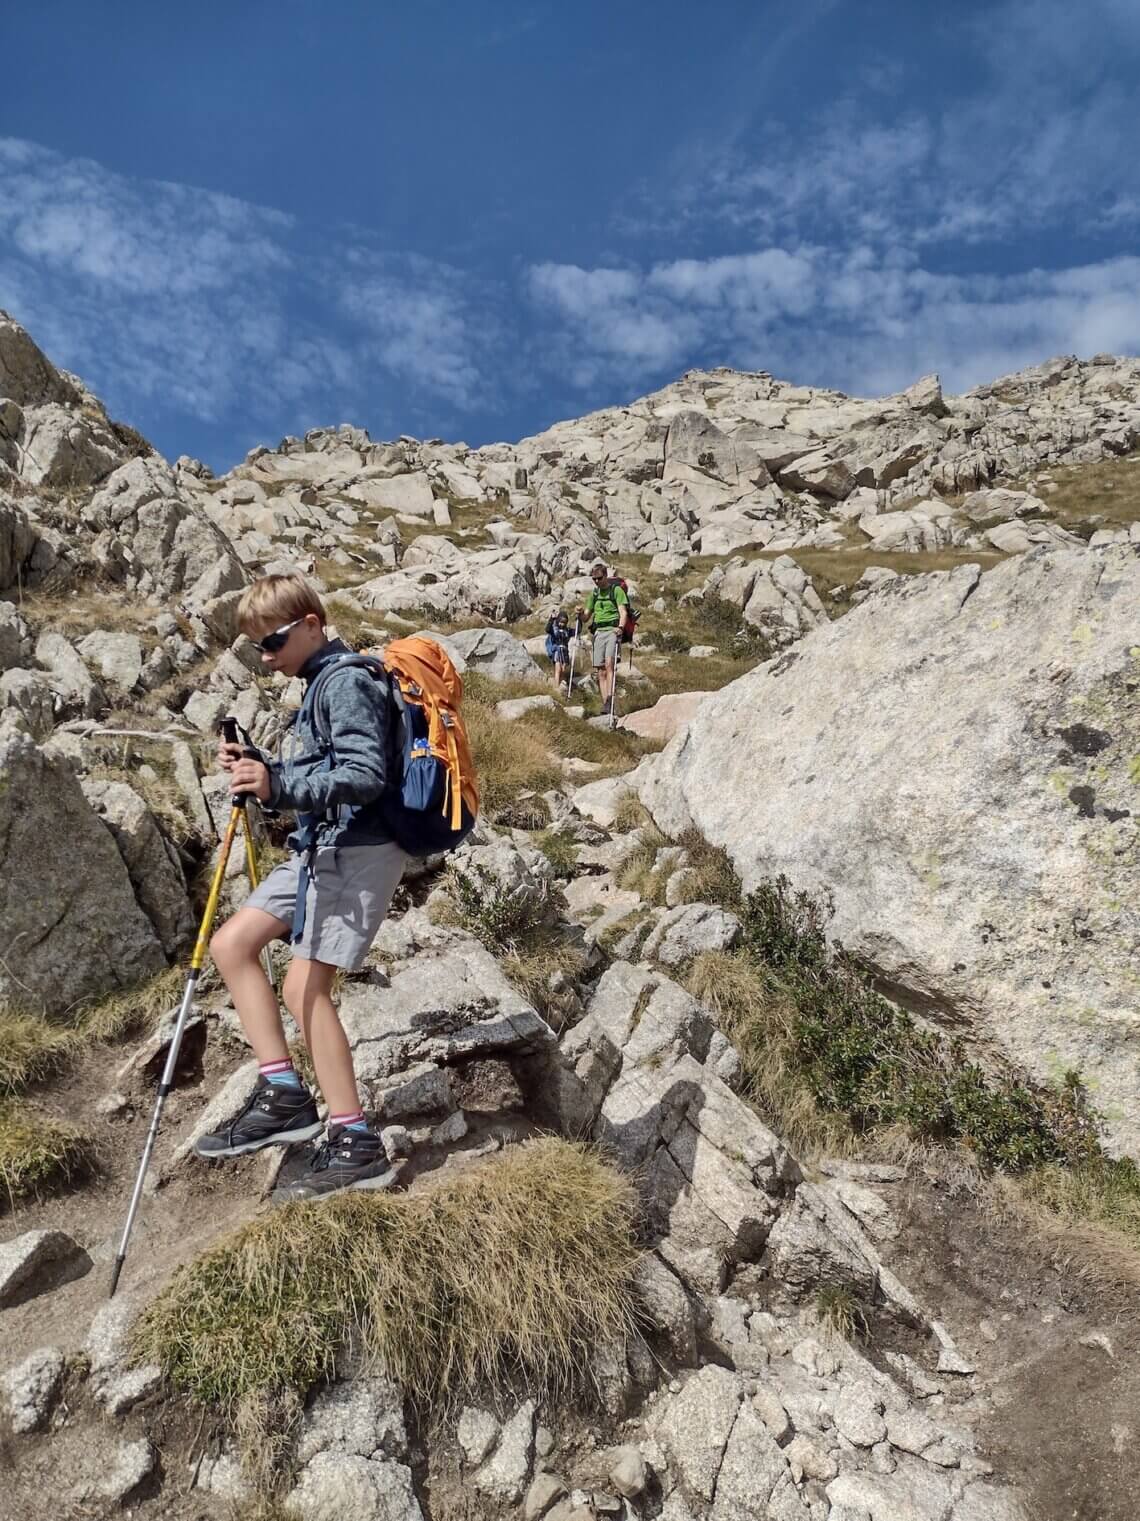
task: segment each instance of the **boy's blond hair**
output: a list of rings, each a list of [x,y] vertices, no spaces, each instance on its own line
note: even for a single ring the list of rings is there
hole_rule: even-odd
[[[325,609],[316,591],[301,574],[270,574],[257,579],[247,587],[240,598],[237,610],[238,627],[250,637],[268,626],[279,627],[310,614],[316,614],[323,627],[327,621]]]

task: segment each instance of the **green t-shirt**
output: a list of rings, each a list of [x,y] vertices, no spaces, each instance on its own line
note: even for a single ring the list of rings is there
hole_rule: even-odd
[[[592,619],[595,627],[601,629],[617,626],[620,620],[619,606],[628,606],[628,597],[622,587],[614,581],[592,591],[587,597],[584,610],[588,621]]]

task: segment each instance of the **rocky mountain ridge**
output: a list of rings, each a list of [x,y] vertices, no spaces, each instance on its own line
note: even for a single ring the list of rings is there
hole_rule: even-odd
[[[0,316],[0,904],[8,938],[0,969],[0,1010],[63,1032],[74,1012],[175,965],[192,929],[195,882],[212,857],[227,798],[208,756],[217,717],[229,711],[272,747],[297,692],[265,678],[232,613],[250,575],[299,568],[322,581],[338,628],[369,643],[412,628],[434,629],[467,675],[486,793],[480,829],[450,865],[413,878],[364,978],[346,982],[340,1004],[362,1080],[411,1193],[484,1168],[545,1132],[593,1140],[639,1186],[642,1257],[633,1289],[638,1328],[585,1370],[597,1404],[584,1425],[533,1398],[468,1403],[453,1432],[425,1437],[402,1389],[357,1369],[312,1391],[274,1477],[305,1521],[344,1514],[668,1518],[810,1517],[814,1521],[1008,1521],[1039,1513],[1048,1487],[1006,1441],[1012,1374],[974,1322],[949,1325],[955,1265],[913,1289],[892,1266],[911,1180],[896,1162],[797,1152],[764,1112],[745,1057],[691,977],[702,956],[726,978],[752,943],[746,906],[717,888],[733,865],[747,890],[779,872],[835,901],[835,928],[886,989],[999,1069],[1080,1066],[1124,1149],[1135,1140],[1129,962],[1135,951],[1134,654],[1126,625],[1136,601],[1140,511],[1059,511],[1061,472],[1110,464],[1126,485],[1138,436],[1140,362],[1055,360],[955,399],[929,377],[899,396],[866,402],[731,371],[692,375],[638,402],[484,449],[330,428],[259,451],[219,480],[193,459],[167,464]],[[232,1116],[250,1086],[250,1061],[222,989],[206,985],[147,1206],[147,1250],[132,1257],[129,1295],[102,1309],[100,1287],[169,1031],[159,1022],[132,1057],[94,1044],[101,1088],[51,1087],[61,1056],[4,1082],[41,1117],[83,1122],[94,1194],[6,1184],[13,1213],[0,1256],[12,1489],[30,1520],[61,1511],[215,1518],[255,1499],[234,1432],[217,1427],[208,1446],[172,1442],[162,1367],[131,1365],[130,1326],[178,1265],[254,1214],[286,1158],[203,1182],[188,1155],[194,1136]],[[622,683],[622,728],[593,729],[590,679],[569,703],[542,686],[540,621],[579,597],[598,555],[627,567],[647,617]],[[1027,1321],[1047,1291],[1056,1338],[1025,1353],[1049,1368],[1105,1358],[1096,1307],[1077,1323],[1071,1289],[1024,1290]],[[1107,1416],[1094,1452],[1129,1494],[1120,1438]],[[532,965],[513,950],[512,924],[537,938]],[[1105,1408],[1126,1412],[1131,1392],[1119,1378]],[[246,890],[237,859],[226,903]]]

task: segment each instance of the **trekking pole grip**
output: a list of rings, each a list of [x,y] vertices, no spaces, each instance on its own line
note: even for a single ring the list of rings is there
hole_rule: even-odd
[[[241,745],[240,728],[238,721],[233,715],[227,715],[220,720],[219,727],[224,741],[228,744]],[[232,793],[231,798],[231,806],[245,808],[250,795],[245,793]],[[242,748],[242,758],[261,759],[259,752],[251,746],[245,744]]]

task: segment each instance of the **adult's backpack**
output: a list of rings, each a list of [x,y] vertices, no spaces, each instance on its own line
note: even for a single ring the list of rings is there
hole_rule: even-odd
[[[629,588],[626,580],[621,577],[612,577],[610,582],[611,586],[620,586],[627,596],[627,622],[621,633],[621,643],[632,643],[640,616],[640,612],[633,605],[629,597]]]
[[[461,713],[463,681],[443,647],[433,640],[417,636],[392,641],[382,651],[348,655],[324,668],[305,696],[312,704],[313,722],[321,733],[315,688],[347,663],[365,668],[388,684],[397,716],[389,752],[390,783],[379,801],[381,814],[395,841],[412,856],[422,857],[455,849],[472,830],[480,806],[475,769]],[[331,737],[320,733],[327,744]]]

